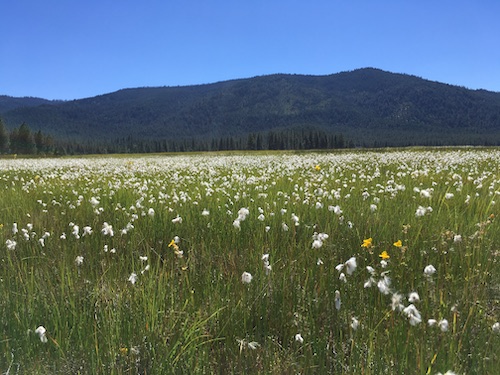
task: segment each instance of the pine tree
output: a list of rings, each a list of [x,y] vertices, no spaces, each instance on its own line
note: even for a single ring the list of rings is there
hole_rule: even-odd
[[[8,152],[9,148],[9,137],[8,132],[1,118],[0,119],[0,154],[3,154]]]

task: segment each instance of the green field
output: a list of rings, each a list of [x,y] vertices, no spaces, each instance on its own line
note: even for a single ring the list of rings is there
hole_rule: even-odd
[[[378,151],[374,152],[174,155],[48,159],[0,159],[0,373],[5,374],[327,374],[434,374],[452,371],[457,374],[498,374],[500,366],[500,217],[500,149]]]

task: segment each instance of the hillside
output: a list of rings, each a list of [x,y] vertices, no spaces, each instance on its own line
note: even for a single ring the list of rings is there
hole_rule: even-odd
[[[274,130],[313,128],[333,134],[342,134],[359,145],[375,143],[389,145],[424,144],[500,144],[500,93],[469,89],[430,81],[413,76],[367,68],[324,76],[289,75],[279,74],[193,86],[124,89],[113,93],[85,99],[63,102],[26,102],[25,106],[0,105],[0,115],[10,129],[25,122],[34,130],[41,130],[58,138],[85,140],[98,138],[110,140],[128,137],[139,139],[164,139],[235,137]]]

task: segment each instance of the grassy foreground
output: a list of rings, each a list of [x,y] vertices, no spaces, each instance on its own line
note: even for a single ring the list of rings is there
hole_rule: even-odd
[[[44,160],[0,160],[0,372],[10,374],[228,374],[232,373],[309,374],[434,374],[452,371],[458,374],[498,374],[500,359],[500,230],[497,217],[500,197],[499,150],[453,150],[252,155],[170,156]]]

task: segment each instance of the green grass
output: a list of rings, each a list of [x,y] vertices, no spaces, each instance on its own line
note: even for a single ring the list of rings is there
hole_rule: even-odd
[[[449,371],[471,374],[494,374],[498,372],[500,335],[491,329],[499,319],[500,282],[498,209],[500,151],[491,149],[377,151],[373,152],[240,154],[202,154],[170,156],[0,160],[0,317],[0,372],[11,374],[177,374],[249,373],[432,374]],[[406,308],[408,293],[416,291],[421,298],[415,305],[421,315],[421,323],[413,326],[404,314],[391,308],[391,294],[400,293]],[[335,267],[356,256],[357,269],[342,282]],[[382,294],[376,284],[385,272],[391,280],[389,295]],[[329,234],[321,248],[312,248],[314,232]],[[250,211],[238,230],[233,224],[241,207]],[[448,331],[427,324],[428,319],[448,320]],[[47,329],[47,343],[43,343],[34,332],[40,324]],[[374,267],[375,286],[363,288],[370,275],[365,266]],[[431,263],[438,272],[427,278],[422,270]],[[250,272],[254,278],[248,285],[241,282],[242,272]],[[431,207],[433,211],[417,218],[417,207]],[[101,233],[105,222],[113,226],[114,236]],[[262,254],[268,254],[272,272],[265,271]],[[335,308],[335,290],[341,292],[341,309]],[[379,256],[384,250],[390,254],[384,269]],[[177,235],[180,257],[169,242]],[[373,247],[362,247],[363,240],[372,237]],[[7,240],[17,241],[15,249],[7,250]],[[329,206],[341,207],[342,215],[332,212]],[[92,227],[92,234],[83,236],[83,227]],[[133,272],[138,276],[134,285],[128,280]],[[351,325],[354,317],[360,322],[356,331]],[[75,264],[76,256],[84,256],[82,265]],[[79,225],[79,239],[71,232]],[[292,219],[292,213],[300,219],[297,226]],[[13,223],[17,223],[19,233],[13,233]],[[171,222],[179,215],[183,223]],[[401,239],[400,249],[392,244]],[[294,338],[300,332],[303,343]]]

